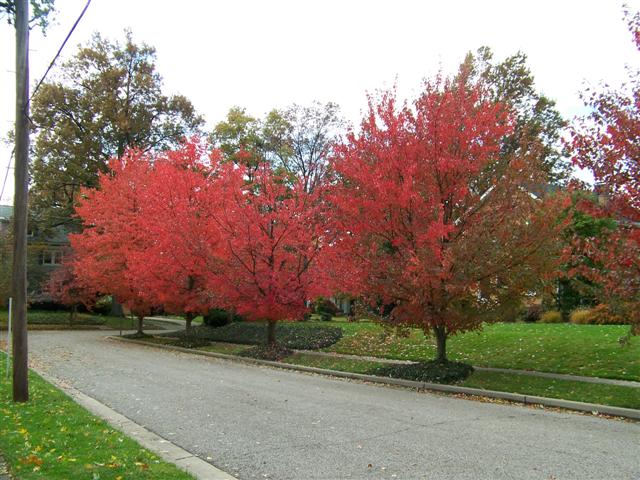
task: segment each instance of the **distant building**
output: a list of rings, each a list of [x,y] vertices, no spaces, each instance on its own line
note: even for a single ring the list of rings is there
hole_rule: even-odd
[[[62,264],[65,249],[69,246],[68,233],[63,227],[57,227],[52,232],[45,236],[38,234],[37,230],[29,229],[27,233],[28,251],[28,286],[30,300],[42,301],[42,283],[47,280],[51,272]],[[0,205],[0,236],[4,237],[10,233],[13,214],[13,205]],[[8,251],[4,252],[0,261],[7,262],[10,257],[10,245]]]

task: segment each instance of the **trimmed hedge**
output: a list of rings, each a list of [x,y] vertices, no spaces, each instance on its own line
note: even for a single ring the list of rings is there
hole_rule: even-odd
[[[292,349],[308,350],[329,347],[342,338],[342,329],[338,327],[314,327],[298,325],[282,322],[278,322],[276,329],[276,340],[279,345]],[[192,327],[191,336],[211,341],[257,345],[266,344],[267,336],[267,324],[258,322],[238,322],[215,328],[204,326]],[[185,331],[162,334],[160,335],[186,337]]]
[[[374,375],[431,383],[442,383],[447,384],[459,382],[467,378],[474,370],[471,365],[459,362],[450,362],[442,363],[434,361],[430,361],[412,364],[388,365],[376,368],[372,373]]]

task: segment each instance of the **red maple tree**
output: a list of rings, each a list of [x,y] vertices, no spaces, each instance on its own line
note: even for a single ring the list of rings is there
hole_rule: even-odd
[[[613,217],[618,223],[618,228],[614,233],[605,237],[579,239],[584,253],[592,257],[595,268],[582,267],[578,273],[585,275],[603,285],[605,295],[609,300],[622,306],[635,325],[636,332],[640,332],[640,71],[629,70],[629,80],[626,87],[617,91],[593,92],[586,98],[586,104],[593,109],[591,115],[580,120],[574,129],[572,143],[575,163],[593,173],[602,202],[599,209],[590,208],[590,213]],[[636,47],[640,51],[640,12],[633,15],[627,13],[628,24]]]
[[[318,259],[329,243],[327,236],[329,218],[323,198],[323,188],[319,186],[309,193],[300,181],[289,182],[286,177],[276,174],[268,163],[262,163],[252,169],[250,182],[244,167],[225,162],[219,165],[211,191],[215,197],[216,221],[214,235],[220,235],[216,269],[210,275],[211,290],[218,292],[223,306],[232,308],[247,319],[268,321],[267,340],[270,345],[276,344],[276,323],[280,320],[300,320],[307,310],[306,301],[327,291]]]
[[[546,177],[537,161],[535,140],[523,146],[521,158],[501,154],[501,141],[512,129],[511,116],[504,105],[490,101],[481,84],[472,84],[462,70],[455,79],[426,82],[424,91],[412,106],[398,104],[393,91],[369,98],[369,113],[362,121],[360,133],[349,133],[346,143],[338,148],[332,167],[341,182],[332,200],[339,208],[338,219],[342,226],[335,249],[341,262],[332,262],[339,290],[361,295],[391,322],[419,327],[437,339],[437,361],[446,362],[446,340],[449,335],[478,328],[486,321],[495,320],[497,310],[510,306],[538,281],[539,275],[551,269],[549,250],[555,237],[554,210],[550,197],[543,195]]]
[[[76,318],[78,307],[82,305],[88,308],[94,307],[97,297],[97,292],[82,281],[77,275],[75,271],[76,264],[72,254],[70,251],[64,253],[63,265],[52,272],[45,286],[44,290],[51,298],[55,302],[70,308],[69,324],[72,324]]]
[[[135,216],[136,228],[147,236],[146,249],[134,249],[129,252],[128,266],[135,272],[135,277],[155,303],[163,306],[164,312],[185,315],[187,333],[191,332],[191,323],[194,317],[205,313],[216,304],[215,294],[207,286],[207,275],[211,270],[218,236],[215,227],[211,226],[213,207],[209,190],[210,158],[205,145],[194,139],[183,144],[180,148],[157,155],[154,159],[153,166],[147,173],[146,193],[143,199],[143,214]]]
[[[145,199],[148,192],[148,179],[152,164],[150,156],[136,150],[130,150],[120,159],[113,159],[110,163],[110,172],[99,176],[99,189],[85,189],[76,211],[84,226],[82,233],[70,235],[70,243],[75,255],[74,272],[84,285],[98,292],[111,295],[138,318],[138,333],[142,334],[144,317],[150,315],[156,305],[155,299],[138,278],[139,270],[132,267],[131,257],[149,248],[150,238],[139,226],[139,218],[144,216]]]

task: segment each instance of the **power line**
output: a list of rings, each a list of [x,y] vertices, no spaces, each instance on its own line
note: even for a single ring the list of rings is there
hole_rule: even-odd
[[[29,99],[29,103],[32,100],[39,88],[46,78],[48,74],[61,54],[65,46],[86,12],[92,0],[87,0],[87,2],[62,43],[56,54],[48,66],[48,67],[43,76],[40,78]],[[0,202],[5,192],[7,179],[15,151],[15,146],[10,156],[0,194]],[[33,124],[33,122],[29,117],[29,121]]]
[[[0,194],[0,202],[2,198],[3,198],[5,190],[7,180],[10,168],[11,168],[11,162],[13,158],[15,151],[15,145],[11,153],[8,165],[7,166],[4,179],[3,182],[2,188]]]
[[[83,9],[73,25],[67,35],[48,67],[44,74],[37,84],[32,93],[29,99],[29,102],[33,98],[41,85],[59,57],[66,44],[76,28],[80,21],[82,19],[92,0],[87,0],[87,1]]]

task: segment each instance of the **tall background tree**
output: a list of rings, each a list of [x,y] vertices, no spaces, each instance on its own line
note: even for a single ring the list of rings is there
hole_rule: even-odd
[[[505,137],[501,147],[501,153],[505,159],[535,154],[548,175],[550,183],[563,183],[569,179],[572,167],[568,152],[563,147],[561,136],[567,124],[555,106],[555,101],[536,90],[535,79],[527,63],[527,55],[520,51],[497,63],[490,48],[485,46],[478,49],[476,53],[468,53],[460,70],[476,81],[483,81],[492,100],[508,105],[514,115],[514,123],[512,131]],[[535,139],[536,148],[535,152],[525,152],[521,150],[532,144],[531,139]]]
[[[225,160],[244,165],[250,178],[261,163],[266,162],[286,176],[292,185],[300,180],[305,190],[310,191],[322,183],[327,173],[328,161],[332,148],[338,141],[346,125],[336,104],[314,102],[310,105],[303,106],[295,104],[283,109],[273,109],[262,119],[248,115],[245,110],[238,107],[231,108],[225,120],[216,125],[210,137],[214,146],[220,150]]]
[[[72,217],[74,204],[82,187],[96,187],[99,173],[107,171],[109,160],[113,157],[120,157],[129,146],[145,151],[166,149],[177,145],[184,137],[198,133],[203,121],[187,98],[180,95],[166,96],[162,91],[162,79],[155,69],[155,50],[148,45],[134,43],[131,32],[127,32],[124,42],[110,41],[96,34],[88,44],[81,47],[75,56],[63,65],[55,79],[42,85],[32,101],[32,114],[36,135],[33,151],[31,206],[33,217],[44,228],[64,225],[77,228],[78,224]]]
[[[30,7],[31,17],[29,22],[30,28],[37,26],[44,32],[45,32],[55,12],[55,0],[30,0]],[[15,0],[2,0],[0,3],[0,18],[5,18],[10,25],[14,25],[15,13]]]

